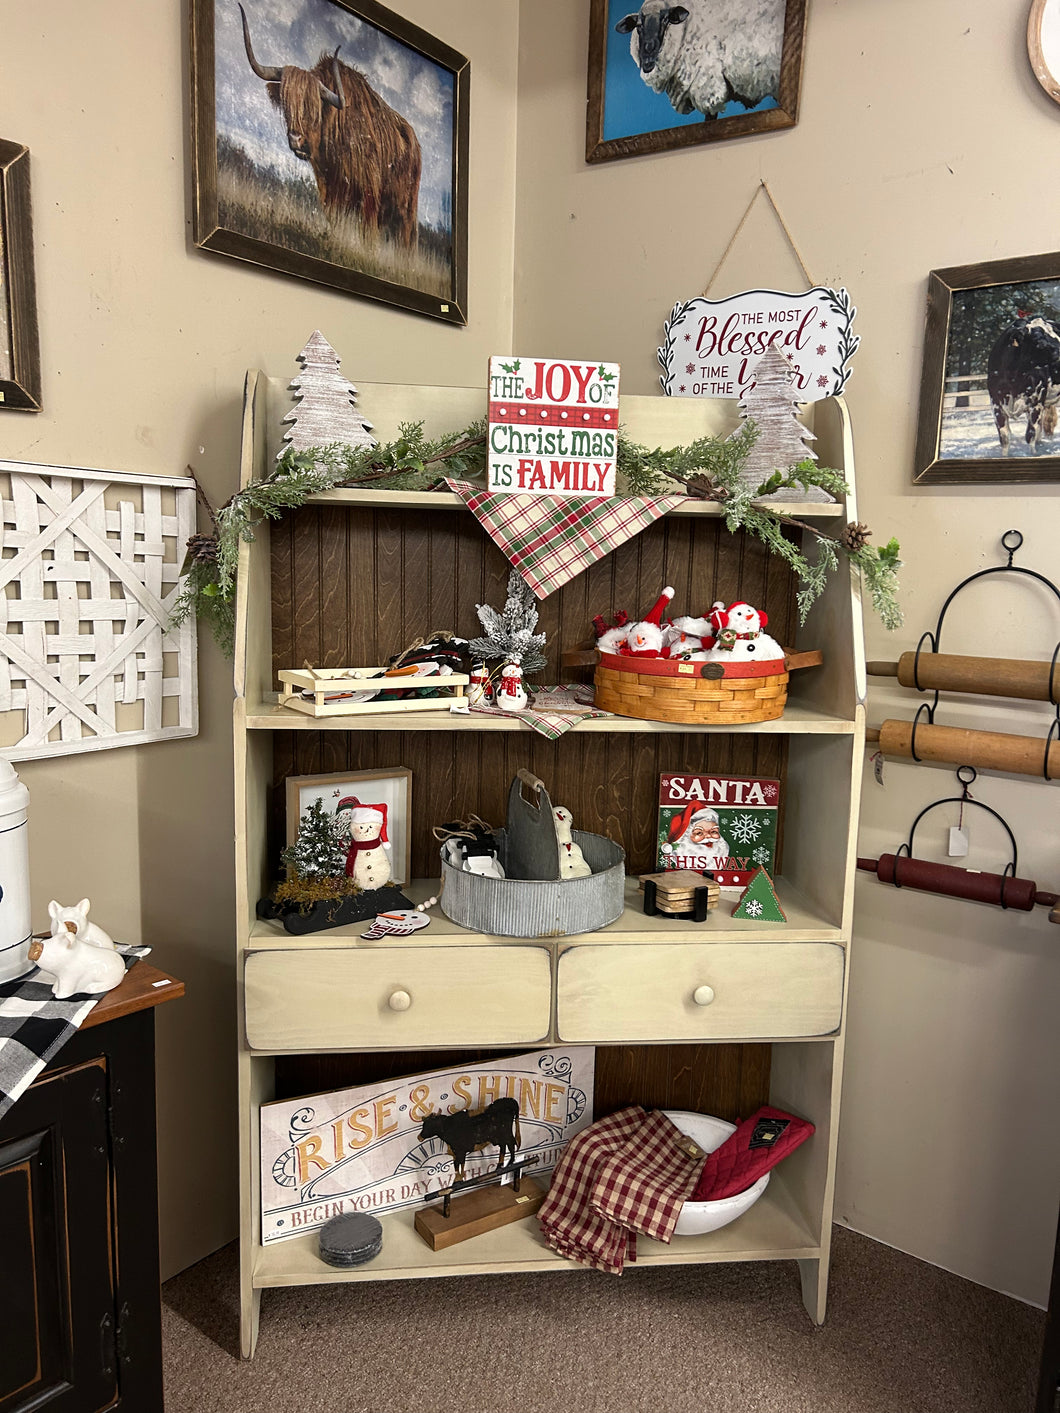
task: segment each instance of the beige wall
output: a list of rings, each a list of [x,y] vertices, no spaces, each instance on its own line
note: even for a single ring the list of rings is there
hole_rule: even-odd
[[[870,658],[911,648],[956,579],[994,560],[994,541],[1011,524],[1025,529],[1027,563],[1050,573],[1059,519],[1057,489],[913,490],[910,479],[926,271],[937,266],[1044,251],[1056,244],[1057,200],[1032,159],[1056,143],[1060,113],[1030,76],[1023,44],[1024,7],[987,0],[814,0],[810,22],[801,123],[791,132],[592,168],[583,163],[586,3],[535,0],[522,6],[467,0],[402,0],[397,7],[472,59],[470,327],[460,331],[194,251],[189,240],[185,16],[178,0],[113,0],[103,11],[59,0],[45,24],[31,5],[5,12],[0,133],[31,146],[46,413],[0,416],[2,456],[171,473],[192,462],[216,503],[235,488],[240,386],[248,364],[283,374],[314,326],[332,339],[354,381],[479,382],[489,352],[590,353],[620,360],[627,392],[656,391],[655,347],[672,301],[701,290],[761,176],[768,180],[815,277],[852,290],[863,340],[850,387],[863,518],[903,540],[908,628],[890,638],[869,622]],[[1060,1171],[1056,1048],[1048,1040],[1057,938],[1043,919],[885,891],[868,878],[860,884],[837,1215],[851,1225],[990,1285],[1044,1302]],[[155,960],[188,981],[189,998],[158,1012],[163,1268],[169,1274],[230,1238],[234,1225],[229,668],[204,639],[200,677],[202,730],[197,740],[22,765],[31,793],[35,907],[88,894],[102,923],[155,946]],[[1020,872],[1058,886],[1054,786],[986,777],[979,795],[1011,818],[1020,835]],[[862,853],[895,847],[920,805],[952,791],[946,771],[895,764],[866,788]],[[1038,604],[984,597],[956,627],[954,649],[1044,651],[1025,619],[1047,621],[1048,651],[1059,630]],[[799,270],[761,202],[715,292],[761,281],[795,289]],[[981,707],[975,719],[1002,729],[1036,729],[1041,714]],[[991,867],[995,839],[979,827],[972,838]],[[873,687],[872,719],[892,701]]]
[[[457,329],[198,251],[191,246],[187,130],[186,6],[175,0],[110,0],[104,8],[57,0],[44,19],[38,6],[4,6],[0,134],[30,146],[45,410],[40,416],[0,413],[0,457],[171,474],[191,463],[217,505],[237,486],[240,393],[247,366],[294,375],[294,356],[316,326],[333,342],[353,380],[470,383],[482,380],[489,353],[508,347],[511,338],[517,13],[514,3],[491,4],[489,26],[466,0],[403,0],[402,12],[467,55],[472,63],[469,327]],[[187,981],[188,998],[158,1011],[159,1131],[163,1273],[175,1272],[233,1237],[235,1227],[230,667],[203,636],[200,673],[201,732],[197,739],[24,764],[18,767],[31,792],[31,838],[35,925],[42,926],[48,899],[92,898],[94,916],[121,938],[152,944],[154,961]]]
[[[913,489],[911,475],[927,271],[934,268],[1055,249],[1060,209],[1046,159],[1060,138],[1060,109],[1040,91],[1026,60],[1026,5],[977,0],[812,0],[799,125],[791,131],[589,168],[583,160],[587,6],[540,0],[521,9],[516,339],[520,352],[615,358],[627,392],[657,391],[654,351],[672,302],[702,291],[761,177],[767,180],[815,279],[850,288],[863,341],[849,386],[862,519],[903,543],[906,628],[890,636],[868,615],[868,656],[880,659],[914,647],[958,579],[996,560],[995,542],[1010,525],[1024,529],[1026,564],[1057,577],[1060,487]],[[864,876],[858,885],[837,1219],[980,1282],[1044,1304],[1056,1225],[1060,1154],[1055,1024],[1059,933],[1040,910],[1030,916],[891,890]],[[1017,591],[983,594],[952,613],[954,651],[1047,657],[1060,634],[1060,615],[1049,599]],[[988,776],[977,793],[1012,821],[1020,843],[1020,874],[1060,888],[1056,785]],[[865,785],[861,854],[895,849],[923,804],[955,792],[949,771],[891,762],[882,785]],[[713,290],[718,295],[759,284],[798,289],[800,270],[762,199]],[[1044,711],[981,704],[964,716],[1000,730],[1044,732]],[[970,813],[975,866],[990,868],[999,856],[997,828]],[[909,712],[908,698],[871,686],[870,721]],[[943,830],[925,822],[923,853],[942,858]]]

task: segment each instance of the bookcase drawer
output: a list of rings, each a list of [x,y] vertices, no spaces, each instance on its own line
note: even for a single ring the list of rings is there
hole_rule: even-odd
[[[551,994],[549,953],[543,948],[531,946],[419,947],[339,950],[307,947],[298,950],[253,952],[246,959],[244,976],[247,1042],[253,1049],[268,1051],[298,1051],[521,1044],[545,1039],[549,1031]]]
[[[715,945],[664,943],[648,945],[573,945],[559,958],[557,989],[557,1035],[563,1041],[617,1042],[797,1037],[830,1033],[840,1026],[845,954],[840,946],[828,943],[744,943]]]

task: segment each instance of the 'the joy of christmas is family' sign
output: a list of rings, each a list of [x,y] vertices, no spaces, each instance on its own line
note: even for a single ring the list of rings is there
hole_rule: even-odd
[[[420,1131],[427,1114],[481,1109],[498,1098],[515,1098],[519,1105],[519,1157],[536,1157],[535,1175],[553,1169],[567,1140],[591,1123],[595,1049],[590,1045],[543,1050],[354,1088],[263,1105],[260,1110],[262,1241],[266,1245],[320,1226],[339,1214],[362,1211],[374,1213],[423,1204],[426,1197],[452,1184],[454,1173],[450,1153],[438,1137],[420,1140]],[[488,1172],[498,1163],[498,1150],[491,1148],[469,1155],[464,1174],[468,1178]]]
[[[846,291],[815,287],[801,294],[752,289],[718,301],[698,298],[675,304],[665,327],[665,343],[656,351],[663,370],[660,381],[667,396],[738,398],[753,384],[756,364],[768,347],[778,348],[787,356],[795,371],[794,394],[798,402],[810,402],[841,393],[851,373],[849,362],[861,339],[851,331],[855,312]]]
[[[564,498],[614,495],[617,447],[619,368],[617,364],[518,357],[491,357],[489,365],[488,490]]]
[[[780,783],[772,778],[663,773],[660,777],[657,866],[660,870],[671,869],[712,872],[716,882],[724,889],[742,889],[759,866],[774,871]]]

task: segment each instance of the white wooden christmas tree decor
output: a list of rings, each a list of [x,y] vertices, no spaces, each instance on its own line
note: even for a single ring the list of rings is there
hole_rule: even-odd
[[[194,618],[172,627],[187,539],[195,532],[196,489],[190,477],[149,476],[0,461],[0,749],[8,759],[17,761],[193,735],[197,732],[196,637]]]
[[[796,376],[790,361],[783,352],[771,345],[754,367],[755,382],[740,398],[741,414],[757,423],[759,434],[741,471],[741,480],[745,486],[756,488],[768,480],[777,469],[786,474],[790,468],[807,459],[817,461],[816,455],[809,445],[816,437],[798,418],[798,402],[794,391]],[[820,487],[773,490],[765,498],[771,502],[784,500],[830,502],[835,498]]]
[[[289,383],[298,396],[298,405],[283,418],[283,422],[293,424],[284,434],[285,445],[278,454],[277,460],[289,446],[297,451],[339,443],[357,447],[372,448],[378,441],[370,435],[372,424],[361,416],[356,406],[357,388],[339,373],[340,357],[318,329],[312,335],[298,356],[303,371]]]

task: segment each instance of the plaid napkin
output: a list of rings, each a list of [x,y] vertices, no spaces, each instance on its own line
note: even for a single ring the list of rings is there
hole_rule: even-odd
[[[626,1260],[635,1262],[637,1231],[667,1243],[670,1239],[684,1203],[694,1188],[705,1156],[662,1112],[630,1107],[597,1121],[570,1141],[557,1167],[538,1218],[547,1244],[556,1252],[580,1264],[619,1275]]]
[[[684,497],[674,495],[657,498],[635,497],[599,497],[571,500],[544,496],[490,492],[465,481],[447,478],[448,487],[462,498],[484,528],[536,594],[542,599],[678,505]]]
[[[489,705],[470,707],[471,712],[497,716],[512,717],[526,723],[531,729],[553,741],[583,721],[612,717],[612,713],[597,709],[577,714],[530,709],[514,713]],[[565,684],[561,686],[534,687],[535,694],[565,692],[574,703],[591,706],[594,699],[594,689],[586,684]]]
[[[72,1036],[101,996],[97,995],[76,995],[60,1001],[52,996],[51,983],[37,967],[23,976],[0,984],[0,1118],[13,1105],[45,1066]],[[127,971],[136,960],[148,954],[151,947],[116,944],[115,949],[126,957]]]

